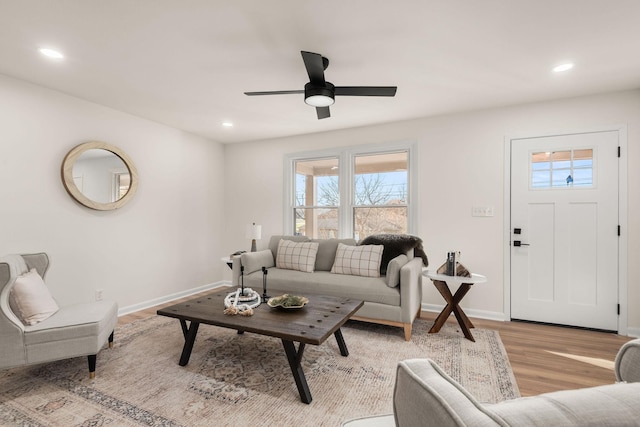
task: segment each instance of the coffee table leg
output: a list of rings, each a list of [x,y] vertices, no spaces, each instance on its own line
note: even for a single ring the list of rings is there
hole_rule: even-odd
[[[293,375],[300,395],[301,401],[308,404],[311,403],[312,399],[311,395],[301,364],[302,357],[304,350],[305,344],[300,342],[298,350],[296,350],[294,342],[282,339],[282,341],[287,357]]]
[[[192,321],[189,328],[186,336],[184,345],[183,349],[179,363],[180,366],[184,366],[188,363],[193,347],[199,326],[199,323]]]
[[[348,356],[349,354],[347,347],[342,334],[341,329],[339,329],[333,333],[335,337],[342,356]]]
[[[183,334],[185,341],[187,338],[188,332],[188,328],[185,320],[183,319],[179,319],[180,322]]]

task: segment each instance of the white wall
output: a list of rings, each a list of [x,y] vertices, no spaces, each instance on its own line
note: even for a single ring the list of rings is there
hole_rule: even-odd
[[[549,132],[582,130],[611,125],[628,125],[629,268],[628,323],[631,332],[640,333],[640,282],[634,279],[640,276],[640,265],[634,261],[640,256],[640,221],[640,172],[634,166],[640,163],[640,90],[434,117],[383,125],[295,137],[230,145],[225,146],[225,158],[227,169],[225,192],[226,241],[230,250],[248,249],[249,243],[244,237],[245,225],[254,222],[262,225],[263,240],[258,243],[259,249],[266,247],[268,235],[283,233],[283,158],[285,154],[332,147],[383,143],[393,141],[417,141],[419,157],[419,207],[418,234],[423,240],[432,265],[437,266],[443,262],[447,251],[454,249],[462,252],[463,263],[473,271],[484,274],[488,277],[488,283],[475,287],[465,298],[462,305],[476,314],[494,316],[503,312],[504,194],[504,142],[506,136],[536,135]],[[471,217],[471,209],[473,205],[494,207],[496,216],[489,218]],[[425,286],[424,303],[442,305],[442,299],[431,286]],[[456,191],[450,191],[449,183],[453,183]]]
[[[238,249],[249,250],[250,242],[244,238],[247,223],[261,223],[264,239],[258,242],[259,249],[266,247],[268,235],[283,232],[283,155],[323,148],[404,141],[417,141],[420,170],[418,235],[423,238],[432,265],[440,265],[449,249],[461,250],[466,266],[489,277],[489,282],[472,290],[462,303],[472,313],[493,315],[503,312],[504,136],[580,130],[611,125],[628,126],[628,288],[629,332],[640,333],[640,264],[634,261],[640,256],[640,171],[634,166],[640,163],[640,90],[472,112],[296,137],[223,146],[200,137],[1,75],[0,78],[0,254],[47,251],[52,261],[46,280],[58,300],[63,303],[93,300],[95,288],[104,289],[104,297],[116,300],[124,308],[230,278],[230,272],[219,259]],[[71,148],[90,139],[112,143],[128,153],[138,168],[141,183],[134,199],[119,210],[106,212],[93,211],[74,202],[65,191],[60,176],[61,161]],[[495,216],[491,218],[471,218],[471,206],[494,206]],[[425,304],[442,304],[441,297],[429,286],[425,286]],[[447,179],[455,183],[456,192],[448,191]]]
[[[224,170],[224,147],[220,144],[162,125],[11,78],[0,76],[0,238],[0,254],[47,251],[52,262],[45,280],[60,303],[68,303],[94,300],[94,289],[103,289],[104,299],[115,299],[121,308],[202,286],[221,280],[224,266],[218,259],[228,253],[223,242],[224,214],[222,206]],[[61,165],[66,153],[76,145],[91,140],[105,141],[121,148],[133,159],[139,174],[139,190],[128,204],[118,210],[103,212],[91,210],[74,202],[64,189],[61,178]]]

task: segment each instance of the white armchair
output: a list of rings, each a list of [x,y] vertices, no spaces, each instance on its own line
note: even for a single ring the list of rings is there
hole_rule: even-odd
[[[53,315],[35,324],[25,325],[11,307],[10,296],[17,278],[35,269],[43,279],[49,266],[49,257],[44,253],[24,255],[10,255],[0,258],[0,369],[4,369],[24,365],[36,364],[81,356],[88,356],[90,378],[95,378],[96,356],[107,341],[112,345],[114,329],[117,323],[117,304],[112,301],[100,301],[60,307]]]
[[[615,360],[616,374],[619,383],[574,390],[565,390],[490,404],[479,402],[458,383],[441,370],[436,363],[429,359],[412,359],[399,362],[393,398],[394,414],[355,419],[344,423],[344,427],[383,427],[388,426],[415,427],[508,426],[617,426],[640,426],[640,356],[640,338],[622,345]]]

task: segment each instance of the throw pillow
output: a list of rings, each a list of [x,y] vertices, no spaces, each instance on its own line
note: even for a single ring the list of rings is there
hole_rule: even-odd
[[[331,271],[334,262],[337,249],[339,243],[353,246],[357,245],[355,239],[314,239],[313,241],[319,244],[314,271]]]
[[[290,240],[281,239],[278,245],[276,260],[276,268],[295,270],[312,273],[313,272],[318,249],[318,242],[294,242]]]
[[[349,246],[339,243],[337,248],[335,261],[331,271],[332,273],[372,277],[380,277],[380,264],[384,245]]]
[[[241,255],[241,264],[244,268],[244,274],[249,274],[253,272],[261,270],[263,266],[264,267],[269,268],[274,266],[274,261],[273,256],[271,250],[267,249],[266,250],[254,252],[246,252]]]
[[[400,281],[400,270],[409,260],[407,256],[403,254],[396,257],[391,260],[388,265],[386,274],[387,284],[390,287],[395,287],[399,285]]]
[[[51,295],[47,287],[35,269],[32,270],[16,278],[15,283],[10,293],[10,306],[19,319],[26,325],[34,325],[45,320],[58,311],[59,307]]]

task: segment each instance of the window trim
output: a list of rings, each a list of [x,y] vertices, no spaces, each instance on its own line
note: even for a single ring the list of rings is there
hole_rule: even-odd
[[[418,155],[417,144],[413,142],[402,141],[398,142],[334,148],[286,154],[284,158],[283,201],[283,226],[284,234],[292,234],[294,229],[295,189],[295,161],[310,160],[331,157],[337,157],[339,162],[340,205],[338,207],[338,238],[352,238],[354,233],[353,226],[353,191],[355,179],[354,170],[354,160],[356,156],[393,153],[400,151],[407,151],[408,155],[407,188],[407,233],[416,235],[417,231],[418,205],[418,185],[419,181],[417,163]]]

